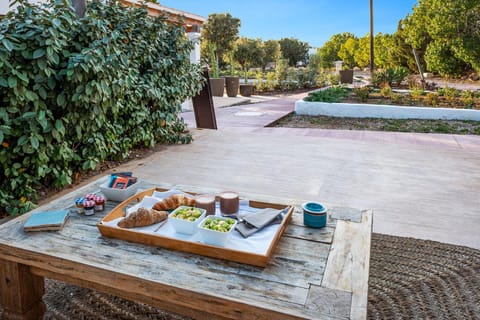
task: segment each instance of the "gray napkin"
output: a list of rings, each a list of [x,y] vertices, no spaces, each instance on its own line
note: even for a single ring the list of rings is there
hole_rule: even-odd
[[[269,208],[263,209],[255,213],[246,215],[243,217],[243,221],[239,222],[236,226],[236,230],[245,238],[246,238],[267,226],[274,224],[278,224],[282,222],[285,213],[288,212],[289,207],[281,210]]]

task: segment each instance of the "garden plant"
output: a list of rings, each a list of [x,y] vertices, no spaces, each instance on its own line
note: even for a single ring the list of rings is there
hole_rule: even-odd
[[[200,70],[189,62],[189,54],[194,45],[187,39],[184,29],[178,25],[167,24],[164,17],[150,18],[145,8],[126,8],[117,1],[89,0],[86,15],[79,19],[73,11],[68,0],[51,0],[40,6],[30,4],[21,0],[16,14],[10,13],[0,23],[0,160],[0,213],[19,214],[31,209],[42,186],[64,186],[72,182],[75,175],[84,170],[94,169],[98,163],[108,159],[124,159],[136,146],[153,146],[157,143],[189,143],[192,138],[182,120],[178,118],[181,103],[199,91],[203,80]]]

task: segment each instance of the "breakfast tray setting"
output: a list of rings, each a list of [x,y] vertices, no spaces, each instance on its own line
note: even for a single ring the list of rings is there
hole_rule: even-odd
[[[118,226],[118,222],[139,208],[152,208],[155,203],[175,194],[182,194],[193,197],[195,193],[172,190],[155,187],[140,192],[123,201],[104,217],[97,225],[100,232],[103,236],[174,250],[258,266],[266,267],[287,226],[291,221],[294,208],[286,204],[269,203],[252,200],[241,200],[236,218],[260,212],[268,208],[278,210],[282,222],[269,225],[246,238],[241,235],[237,230],[233,230],[224,244],[220,245],[206,244],[198,231],[191,234],[179,233],[174,227],[173,219],[169,218],[164,221],[147,226],[134,228],[123,228]],[[223,218],[220,212],[217,201],[215,217]]]

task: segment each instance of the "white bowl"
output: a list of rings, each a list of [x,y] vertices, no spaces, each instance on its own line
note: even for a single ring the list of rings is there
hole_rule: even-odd
[[[218,246],[224,246],[226,243],[229,237],[235,228],[237,221],[233,219],[227,217],[213,216],[208,216],[199,224],[198,228],[202,241],[207,244]],[[214,219],[225,220],[229,219],[235,221],[228,232],[222,232],[214,230],[204,228],[205,222],[210,219]]]
[[[172,225],[176,232],[186,234],[192,235],[193,234],[197,231],[197,227],[202,220],[206,213],[205,209],[198,208],[194,208],[200,210],[201,214],[199,218],[198,218],[194,221],[190,221],[183,219],[173,217],[173,215],[183,208],[190,208],[192,207],[184,206],[180,206],[169,214],[168,220],[170,225]]]
[[[139,181],[137,181],[137,182],[131,185],[124,189],[120,189],[112,188],[109,187],[109,182],[106,182],[100,185],[100,189],[103,195],[109,200],[121,202],[134,195],[137,191],[139,187]]]

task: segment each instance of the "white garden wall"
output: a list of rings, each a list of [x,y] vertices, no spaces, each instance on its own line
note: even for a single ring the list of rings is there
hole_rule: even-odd
[[[334,103],[318,102],[309,102],[301,100],[295,102],[295,112],[300,115],[305,115],[316,116],[320,115],[338,117],[373,118],[404,119],[420,119],[443,120],[473,120],[480,121],[480,110],[439,108],[431,107],[412,107],[385,105],[367,104]]]

